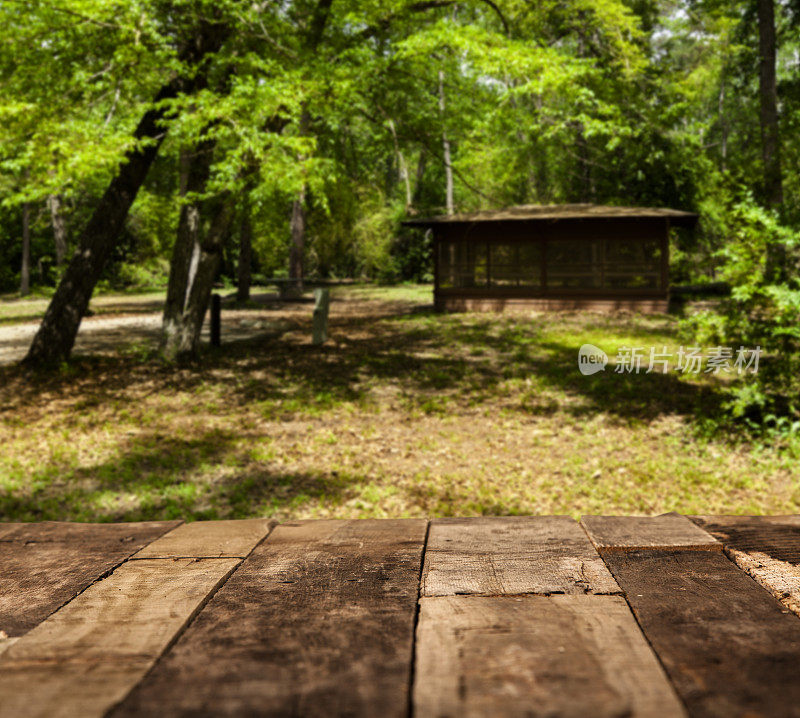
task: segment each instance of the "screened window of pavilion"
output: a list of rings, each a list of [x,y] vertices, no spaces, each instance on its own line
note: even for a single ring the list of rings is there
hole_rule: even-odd
[[[661,248],[659,239],[624,238],[586,238],[503,242],[495,240],[449,240],[440,242],[438,246],[439,287],[444,288],[546,289],[581,290],[654,290],[659,288],[661,281]]]

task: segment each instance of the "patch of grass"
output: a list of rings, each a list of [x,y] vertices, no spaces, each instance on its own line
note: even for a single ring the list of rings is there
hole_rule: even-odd
[[[150,360],[144,351],[77,360],[55,374],[30,375],[17,368],[0,368],[0,519],[134,520],[181,517],[192,519],[258,516],[289,518],[554,513],[650,513],[674,510],[691,513],[797,513],[800,506],[799,446],[787,440],[754,439],[734,425],[719,424],[725,382],[711,375],[683,378],[675,373],[619,374],[613,370],[620,346],[678,347],[672,318],[581,314],[511,316],[478,314],[437,315],[430,311],[430,287],[398,287],[334,287],[329,344],[316,348],[309,343],[310,310],[264,308],[271,320],[292,312],[298,330],[264,340],[229,344],[192,367],[172,368]],[[606,371],[585,378],[577,370],[577,348],[587,342],[605,349],[611,361]]]

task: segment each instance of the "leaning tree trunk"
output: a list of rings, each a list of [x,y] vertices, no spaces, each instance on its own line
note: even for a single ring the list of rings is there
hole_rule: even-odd
[[[217,206],[209,229],[204,239],[200,240],[198,235],[194,245],[189,268],[185,275],[184,298],[180,315],[171,323],[169,335],[164,334],[165,344],[161,347],[165,357],[171,360],[194,359],[198,353],[203,322],[210,298],[214,280],[218,272],[221,261],[223,240],[228,231],[235,204],[234,196],[226,196],[221,206]]]
[[[235,204],[234,198],[230,195],[223,202],[221,207],[217,210],[208,232],[200,248],[196,272],[187,300],[182,331],[182,339],[178,357],[195,357],[198,351],[204,317],[209,304],[214,281],[218,273],[221,262],[223,242],[229,230]]]
[[[161,124],[167,111],[163,106],[157,106],[143,115],[134,133],[136,145],[128,154],[101,199],[95,211],[81,235],[78,248],[67,268],[50,303],[24,362],[29,365],[45,365],[68,359],[83,316],[88,306],[92,293],[119,236],[128,213],[164,138],[165,131]],[[163,87],[155,97],[156,103],[175,96],[184,89],[184,81],[175,79]],[[143,145],[141,140],[151,140]]]
[[[67,252],[66,228],[63,216],[61,212],[62,199],[58,194],[48,195],[47,203],[50,213],[54,239],[54,244],[56,260],[56,264],[60,266],[64,264]]]
[[[242,302],[248,301],[250,297],[252,262],[252,232],[251,209],[249,199],[249,188],[246,187],[242,202],[242,212],[239,235],[239,253],[237,271],[237,301]]]
[[[205,192],[213,156],[214,143],[210,141],[200,143],[190,151],[181,152],[181,193],[185,200],[181,208],[176,238],[170,265],[170,272],[162,322],[161,352],[166,358],[172,360],[184,351],[183,344],[185,314],[200,257],[201,203],[196,196]]]
[[[134,133],[135,146],[128,153],[105,192],[79,239],[78,246],[56,290],[24,361],[27,365],[48,365],[68,359],[83,316],[86,311],[93,291],[121,233],[130,208],[154,160],[166,134],[166,129],[162,123],[169,111],[163,101],[191,91],[205,73],[200,71],[191,81],[177,76],[162,87],[154,99],[154,107],[143,115]],[[179,54],[179,59],[198,69],[203,59],[220,49],[228,34],[228,29],[224,26],[203,20]]]
[[[22,255],[20,279],[20,296],[26,296],[30,291],[30,275],[31,253],[30,228],[30,204],[26,201],[22,206]]]

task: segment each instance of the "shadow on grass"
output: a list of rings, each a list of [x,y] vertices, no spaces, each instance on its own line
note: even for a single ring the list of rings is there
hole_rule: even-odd
[[[77,521],[128,521],[182,518],[190,520],[250,517],[256,515],[274,515],[301,508],[308,502],[322,500],[334,505],[349,497],[351,485],[366,481],[363,477],[336,472],[298,473],[276,471],[263,463],[253,462],[241,446],[241,437],[226,432],[210,432],[198,438],[187,440],[155,434],[142,435],[130,440],[114,457],[98,465],[67,469],[54,463],[25,478],[26,491],[0,492],[0,521],[72,520]],[[197,471],[209,467],[217,468],[219,476],[206,476],[200,483],[195,479]]]
[[[17,367],[0,368],[0,414],[36,404],[42,393],[94,404],[126,400],[126,389],[146,386],[150,395],[200,391],[204,387],[215,386],[227,407],[260,404],[269,419],[326,411],[344,402],[371,403],[375,387],[390,386],[396,388],[412,408],[434,402],[454,412],[502,397],[505,407],[536,414],[554,409],[581,416],[602,412],[623,422],[649,422],[665,414],[705,417],[718,413],[726,396],[716,385],[686,382],[676,373],[616,373],[611,366],[594,376],[583,376],[577,369],[577,350],[583,342],[579,333],[572,342],[549,339],[546,320],[475,319],[475,315],[439,315],[428,312],[410,311],[377,319],[363,316],[339,317],[331,322],[332,343],[316,348],[293,332],[289,337],[235,341],[218,349],[207,349],[200,363],[177,368],[134,356],[81,358],[56,373],[31,374]],[[627,329],[636,335],[656,335],[655,330],[639,331],[629,319]],[[296,324],[303,333],[308,329],[302,321]]]
[[[449,415],[480,409],[529,416],[560,414],[573,423],[601,414],[609,421],[633,425],[647,424],[665,415],[681,415],[693,425],[720,413],[725,394],[714,385],[685,382],[676,373],[618,374],[611,369],[586,378],[577,369],[577,351],[585,336],[632,336],[641,344],[658,343],[669,329],[626,317],[618,327],[610,319],[554,318],[522,319],[474,315],[441,315],[406,307],[371,316],[357,313],[331,317],[331,343],[316,348],[309,343],[310,322],[301,318],[285,336],[235,342],[208,351],[196,365],[177,367],[131,355],[77,359],[56,372],[32,374],[18,367],[0,367],[0,426],[26,427],[51,411],[58,411],[59,428],[80,434],[81,422],[98,410],[101,422],[113,421],[125,411],[136,418],[136,405],[158,395],[165,397],[164,412],[174,416],[227,414],[237,425],[237,411],[272,422],[312,418],[347,404],[359,411],[381,410],[390,401],[403,412]],[[224,431],[201,430],[182,437],[180,421],[158,433],[135,432],[121,440],[114,455],[100,464],[77,466],[50,459],[32,475],[11,477],[0,492],[0,520],[73,519],[103,521],[182,518],[195,519],[293,514],[308,504],[335,506],[357,495],[369,477],[335,472],[324,466],[303,472],[282,472],[250,450],[249,440],[264,440],[267,435],[244,425]]]

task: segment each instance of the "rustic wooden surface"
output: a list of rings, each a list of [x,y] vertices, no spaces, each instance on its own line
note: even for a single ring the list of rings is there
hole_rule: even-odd
[[[612,552],[604,556],[621,587],[644,633],[661,660],[692,716],[800,716],[800,619],[785,609],[720,552],[681,550],[663,551],[652,550],[636,552]]]
[[[446,716],[570,716],[667,718],[686,715],[658,661],[647,644],[622,597],[603,595],[528,596],[511,597],[457,596],[422,598],[417,638],[417,678],[414,688],[414,714],[421,717]]]
[[[723,545],[728,556],[742,569],[774,595],[783,605],[800,616],[800,516],[714,516],[692,517],[695,522],[717,538]]]
[[[800,617],[796,616],[800,559],[800,517],[683,517],[674,514],[660,517],[584,517],[583,526],[566,517],[509,517],[435,520],[295,521],[276,527],[267,519],[224,522],[121,524],[0,524],[0,718],[35,716],[408,716],[535,716],[588,718],[595,716],[800,716]]]
[[[618,593],[619,589],[602,560],[578,524],[566,516],[459,519],[432,519],[423,570],[422,596],[470,594],[502,595],[529,593]]]
[[[633,516],[583,516],[581,522],[596,548],[600,551],[626,551],[642,549],[667,549],[680,548],[686,550],[721,550],[722,546],[713,536],[697,526],[687,517],[674,513],[651,517]]]
[[[16,523],[0,523],[0,540],[2,540],[5,536],[18,528],[22,524]]]
[[[0,541],[0,630],[10,637],[23,635],[57,609],[144,546],[176,526],[180,522],[153,522],[122,524],[73,524],[46,522],[34,524],[17,524],[10,532],[5,532]]]
[[[16,718],[21,715],[46,717],[102,716],[136,685],[215,588],[221,584],[240,561],[236,559],[129,560],[105,580],[92,585],[78,597],[28,633],[0,655],[0,718]]]
[[[259,542],[265,538],[277,522],[267,519],[250,519],[246,520],[216,521],[203,521],[180,525],[154,542],[143,548],[134,555],[133,559],[156,558],[246,558]]]
[[[212,714],[235,715],[357,716],[406,717],[413,652],[413,631],[426,526],[426,520],[295,521],[278,527],[217,594],[168,655],[113,715],[118,716]],[[196,681],[197,656],[203,656],[203,682]]]

